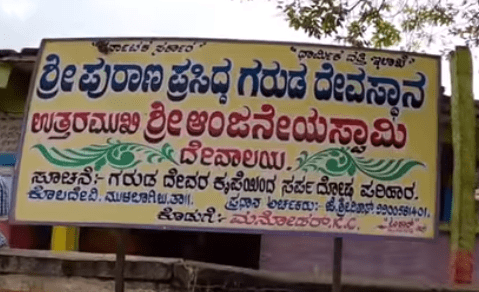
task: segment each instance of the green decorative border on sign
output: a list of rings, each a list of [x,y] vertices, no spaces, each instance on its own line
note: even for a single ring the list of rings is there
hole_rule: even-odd
[[[349,148],[329,148],[322,151],[310,155],[305,151],[301,152],[300,156],[296,159],[299,164],[296,170],[320,172],[330,176],[346,176],[344,175],[354,176],[358,171],[366,175],[371,178],[383,181],[393,181],[402,177],[406,174],[413,168],[417,166],[426,167],[422,162],[405,159],[370,159],[354,156]]]
[[[41,144],[36,144],[32,148],[37,149],[48,162],[59,167],[80,168],[93,165],[95,170],[99,172],[106,164],[116,169],[130,169],[144,161],[138,157],[140,153],[144,156],[147,163],[156,164],[168,161],[173,164],[178,165],[173,156],[175,151],[168,142],[158,149],[137,143],[119,141],[110,138],[104,145],[90,145],[77,150],[69,149],[60,150],[55,147],[48,148]],[[422,163],[414,160],[398,159],[370,159],[354,156],[349,148],[329,148],[311,155],[304,150],[297,159],[299,164],[296,170],[320,172],[330,176],[354,176],[358,171],[374,179],[385,181],[392,181],[401,178],[416,166],[426,166]]]
[[[126,142],[122,142],[118,140],[114,140],[110,138],[105,145],[91,145],[77,150],[71,149],[58,150],[57,148],[53,147],[48,148],[41,144],[35,144],[32,148],[37,149],[49,163],[59,167],[69,167],[74,168],[85,167],[93,164],[96,171],[100,170],[107,164],[116,169],[131,169],[143,161],[137,157],[141,152],[146,158],[146,162],[153,164],[160,163],[164,161],[168,161],[178,166],[178,163],[173,159],[174,149],[167,143],[158,149],[148,146],[136,143]]]

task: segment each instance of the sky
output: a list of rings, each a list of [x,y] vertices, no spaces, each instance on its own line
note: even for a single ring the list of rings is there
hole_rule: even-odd
[[[303,33],[289,28],[287,23],[276,8],[276,2],[264,0],[247,1],[237,0],[146,0],[123,1],[119,0],[44,0],[40,1],[30,0],[0,0],[0,47],[18,49],[28,46],[38,47],[42,38],[56,37],[121,36],[160,36],[226,38],[315,42]]]
[[[114,0],[0,0],[0,49],[11,49],[19,51],[26,47],[39,47],[42,38],[107,37],[181,37],[214,38],[320,43],[319,41],[291,28],[277,9],[275,0],[133,0],[129,1]],[[442,82],[446,89],[446,94],[450,94],[450,81],[448,62],[443,61]],[[475,82],[476,86],[474,90],[479,100],[479,82]],[[428,48],[429,53],[438,54],[434,48]],[[479,56],[479,50],[473,50],[474,55]],[[323,41],[322,43],[336,44]]]

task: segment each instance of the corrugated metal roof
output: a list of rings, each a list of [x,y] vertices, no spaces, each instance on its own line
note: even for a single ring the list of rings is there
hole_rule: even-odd
[[[23,58],[31,56],[35,57],[38,53],[39,49],[37,48],[23,48],[20,52],[14,51],[16,50],[4,49],[0,49],[0,59],[7,58],[7,57],[10,58],[16,57],[17,58]]]
[[[39,49],[35,48],[25,48],[18,52],[14,50],[5,49],[0,51],[0,62],[12,64],[16,69],[23,71],[30,74],[33,70],[36,59]]]

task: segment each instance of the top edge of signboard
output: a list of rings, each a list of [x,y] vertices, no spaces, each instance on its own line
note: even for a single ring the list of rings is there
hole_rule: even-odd
[[[443,56],[436,54],[431,54],[394,50],[368,48],[364,48],[349,46],[343,46],[328,44],[324,44],[308,42],[294,42],[280,41],[264,40],[242,39],[214,38],[183,37],[82,37],[80,38],[45,38],[41,40],[41,47],[44,43],[51,42],[64,42],[87,41],[96,41],[94,42],[103,41],[192,41],[199,42],[197,41],[218,42],[233,43],[256,44],[285,45],[291,45],[312,46],[336,49],[358,50],[363,51],[378,52],[394,54],[407,54],[413,56],[423,57],[435,59],[441,59]]]

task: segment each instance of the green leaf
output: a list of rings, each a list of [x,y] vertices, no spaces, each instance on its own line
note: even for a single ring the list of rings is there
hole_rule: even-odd
[[[94,165],[95,170],[99,171],[107,164],[116,169],[125,169],[132,168],[143,161],[138,159],[138,155],[147,155],[147,163],[160,163],[164,160],[168,160],[177,166],[178,164],[174,159],[174,150],[169,144],[165,144],[160,150],[155,149],[148,146],[136,143],[123,143],[117,140],[107,139],[106,145],[92,145],[84,147],[78,150],[74,149],[68,149],[60,150],[54,147],[48,148],[41,144],[34,145],[32,149],[37,149],[40,153],[49,163],[58,167],[77,168],[82,168],[89,165]]]
[[[401,178],[417,166],[424,166],[424,164],[414,160],[396,159],[366,159],[362,157],[357,157],[353,156],[349,149],[337,148],[329,148],[309,156],[303,153],[295,160],[300,163],[296,170],[320,172],[330,176],[354,176],[358,171],[371,178],[383,181],[393,181]]]
[[[105,157],[102,158],[95,162],[95,166],[94,167],[95,171],[99,171],[101,170],[103,166],[105,166],[107,161]]]
[[[60,151],[54,147],[47,149],[43,144],[37,144],[32,147],[32,149],[37,149],[48,162],[55,165],[62,167],[82,167],[89,164],[93,163],[94,161],[98,159],[97,157],[89,158],[84,159],[69,155]],[[102,154],[98,155],[101,156]]]
[[[348,175],[350,176],[354,176],[356,172],[356,166],[353,164],[348,170]]]
[[[475,46],[479,46],[479,2],[475,0],[465,0],[465,4],[452,1],[416,1],[406,0],[399,3],[391,0],[379,1],[331,1],[327,0],[317,1],[295,0],[278,7],[291,27],[296,30],[302,30],[305,34],[320,39],[328,36],[333,37],[336,41],[359,47],[372,46],[379,48],[397,46],[403,39],[407,40],[406,48],[417,50],[421,48],[414,45],[418,43],[425,44],[439,35],[443,39],[454,36],[459,36],[465,41],[471,41]],[[365,27],[359,31],[358,27]]]

